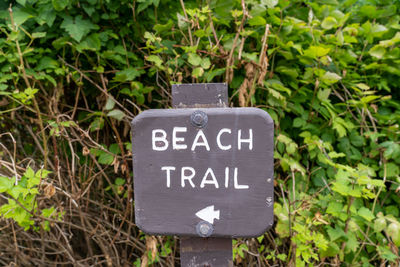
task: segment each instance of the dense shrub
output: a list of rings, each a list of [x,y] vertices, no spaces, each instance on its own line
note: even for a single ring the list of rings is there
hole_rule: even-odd
[[[0,214],[0,264],[39,265],[45,266],[58,264],[124,266],[153,264],[172,265],[179,263],[176,238],[146,236],[134,226],[129,121],[143,109],[170,107],[170,89],[172,83],[227,82],[232,106],[255,106],[267,110],[275,121],[275,207],[276,225],[260,238],[234,240],[234,264],[246,266],[292,265],[303,266],[324,264],[331,265],[372,266],[382,264],[399,264],[400,228],[400,167],[399,123],[400,119],[399,82],[400,70],[400,2],[371,0],[323,1],[254,0],[243,2],[236,0],[184,1],[137,0],[19,0],[0,2]]]

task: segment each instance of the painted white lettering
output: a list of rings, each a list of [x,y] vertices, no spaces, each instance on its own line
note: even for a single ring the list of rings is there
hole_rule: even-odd
[[[219,188],[219,185],[214,173],[212,169],[210,168],[208,168],[204,176],[200,185],[201,188],[204,188],[205,184],[212,184],[216,187],[214,188]],[[212,179],[211,180],[207,180],[207,178],[209,175],[209,173]]]
[[[227,133],[231,134],[231,129],[225,128],[224,128],[220,130],[217,136],[217,143],[218,147],[222,150],[227,150],[231,149],[231,145],[227,145],[225,146],[221,144],[221,136],[223,133]]]
[[[225,188],[228,188],[229,186],[229,167],[226,167],[225,170]]]
[[[170,182],[171,178],[170,180],[171,174],[171,170],[175,170],[176,168],[172,166],[165,166],[160,168],[162,169],[160,170],[166,171],[166,178],[167,188],[171,187],[170,186]]]
[[[197,146],[202,146],[206,147],[206,150],[209,151],[210,151],[210,148],[206,137],[202,130],[199,130],[194,140],[192,145],[191,150],[194,151]],[[202,138],[202,140],[200,143],[199,139]]]
[[[194,168],[190,167],[182,167],[181,172],[181,187],[185,187],[185,180],[188,180],[193,189],[194,187],[195,189],[195,185],[192,181],[192,179],[195,175],[195,171]],[[191,173],[190,175],[186,175],[185,172],[186,171],[190,171]]]
[[[152,130],[152,149],[156,151],[163,151],[167,150],[169,144],[166,138],[167,137],[167,133],[164,130],[160,129],[154,129],[156,130]],[[159,144],[160,142],[164,144],[161,145]],[[161,136],[158,136],[158,134],[161,134]]]
[[[185,144],[178,144],[178,142],[184,142],[184,138],[182,137],[177,137],[177,133],[180,132],[186,132],[187,130],[187,128],[185,127],[174,127],[173,130],[172,141],[173,149],[176,150],[186,149],[187,147],[187,145]]]
[[[248,143],[249,145],[249,150],[252,150],[253,146],[253,134],[252,129],[249,129],[249,138],[247,139],[242,139],[241,134],[242,134],[241,130],[238,130],[238,150],[241,150],[241,144],[244,143]]]
[[[234,188],[237,189],[247,189],[250,187],[247,185],[239,185],[238,182],[238,168],[234,168]]]

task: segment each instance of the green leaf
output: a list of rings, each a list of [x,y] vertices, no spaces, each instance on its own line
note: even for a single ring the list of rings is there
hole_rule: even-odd
[[[332,190],[339,193],[340,194],[344,196],[348,196],[349,194],[350,189],[351,189],[347,184],[339,182],[333,182],[332,185]]]
[[[396,222],[392,222],[389,226],[386,231],[387,233],[390,237],[396,246],[400,246],[400,223]]]
[[[140,2],[138,6],[137,11],[138,14],[149,7],[152,3],[152,1],[147,0],[149,1]]]
[[[131,81],[140,76],[141,73],[135,68],[131,67],[118,72],[117,72],[113,80],[114,81],[118,82],[122,82]]]
[[[328,244],[328,248],[325,250],[321,250],[320,253],[320,257],[332,257],[336,256],[340,253],[340,249],[336,242],[331,242]]]
[[[81,15],[74,18],[76,19],[74,19],[68,15],[64,20],[60,27],[64,29],[68,32],[70,36],[78,42],[80,42],[84,36],[85,36],[92,30],[97,30],[99,27],[88,20],[82,19]]]
[[[126,180],[125,182],[125,179],[121,178],[117,178],[115,181],[115,185],[121,186],[125,184]]]
[[[329,16],[327,17],[323,20],[321,24],[322,28],[327,29],[325,30],[329,30],[335,27],[336,29],[337,25],[337,22],[335,18],[333,17]]]
[[[372,214],[371,210],[365,207],[363,207],[358,210],[358,215],[360,216],[369,222],[371,222],[375,217],[373,213]]]
[[[386,48],[394,45],[398,43],[399,41],[400,43],[400,32],[397,32],[395,36],[392,39],[380,41],[379,44]]]
[[[321,46],[310,46],[309,48],[304,51],[304,56],[306,56],[315,59],[319,57],[325,56],[326,55],[330,52],[330,48],[325,48]]]
[[[370,88],[367,84],[363,83],[357,83],[356,85],[359,89],[364,90],[369,90]]]
[[[15,180],[16,179],[9,179],[9,178],[4,176],[0,176],[0,193],[1,193],[5,192],[9,190],[13,187]]]
[[[359,246],[359,241],[358,243],[357,238],[354,232],[348,232],[347,235],[348,240],[347,241],[346,246],[346,250],[347,252],[351,251],[355,252]]]
[[[46,36],[46,32],[36,32],[32,33],[32,38],[42,38]]]
[[[8,193],[15,198],[18,199],[21,194],[22,194],[23,198],[24,197],[29,193],[29,189],[21,187],[20,185],[16,185],[15,187],[14,185]]]
[[[380,24],[374,24],[371,28],[371,32],[374,36],[378,36],[388,31],[388,29],[384,26]]]
[[[17,0],[16,2],[21,5],[24,6],[26,5],[26,0]]]
[[[373,101],[378,99],[382,97],[381,96],[373,95],[367,95],[369,96],[362,97],[361,100],[362,103],[366,104]]]
[[[288,68],[287,66],[280,66],[278,67],[277,67],[275,71],[283,74],[287,75],[293,79],[296,79],[298,76],[299,75],[296,69],[292,68]]]
[[[321,81],[326,84],[329,85],[331,85],[339,81],[342,77],[335,73],[327,71],[321,78]]]
[[[342,211],[343,209],[343,204],[339,202],[334,201],[330,201],[332,202],[329,202],[326,212],[326,213],[331,214],[336,217],[338,217]]]
[[[338,134],[339,137],[343,137],[346,136],[346,129],[343,125],[341,120],[337,117],[333,120],[332,124],[332,128],[335,129]]]
[[[35,177],[41,178],[43,179],[48,177],[48,173],[49,174],[52,172],[44,169],[40,169],[40,170],[36,172]],[[64,125],[62,126],[67,127],[69,126],[63,126],[66,125],[64,124],[68,122],[66,122],[63,123]],[[74,123],[73,121],[70,123]]]
[[[344,43],[344,37],[342,31],[340,31],[342,30],[338,31],[337,36],[337,40],[339,45],[343,45]]]
[[[76,48],[81,52],[84,50],[98,51],[101,47],[101,42],[98,34],[96,33],[94,33],[85,38],[82,42],[77,45]]]
[[[52,216],[56,210],[54,207],[50,207],[52,208],[42,209],[41,213],[43,214],[41,215],[47,218],[50,218],[51,214]]]
[[[277,5],[279,1],[277,0],[261,0],[261,3],[265,5],[269,8],[273,8]]]
[[[379,217],[381,218],[377,218],[374,223],[374,231],[376,232],[380,232],[384,230],[384,228],[385,230],[387,226],[386,219],[383,217]]]
[[[102,152],[103,154],[103,151],[99,149],[93,148],[91,148],[90,151],[91,154],[95,156],[97,156],[101,155]]]
[[[383,260],[387,260],[392,262],[396,262],[394,261],[398,260],[398,256],[391,251],[388,247],[378,246],[377,249],[377,251],[379,255]]]
[[[202,59],[199,55],[191,53],[189,53],[188,57],[188,61],[191,65],[195,66],[199,66],[201,64],[202,60]]]
[[[113,155],[106,152],[102,152],[99,157],[98,160],[99,163],[101,164],[105,164],[110,165],[114,161],[114,157]]]
[[[380,45],[376,45],[370,49],[369,52],[370,55],[379,59],[382,59],[385,53],[386,53],[386,49],[382,46]]]
[[[387,177],[395,177],[399,175],[400,173],[400,169],[398,165],[392,162],[388,162],[390,163],[387,163],[386,168],[387,174],[386,172]]]
[[[46,4],[48,5],[43,5],[39,7],[38,11],[37,20],[38,20],[40,25],[44,24],[45,22],[49,27],[53,27],[52,26],[56,17],[56,13],[58,12],[54,12],[53,7],[52,9],[52,4]]]
[[[385,147],[384,156],[386,159],[394,159],[399,157],[400,155],[400,145],[392,141],[386,141],[381,144],[380,143],[380,147]],[[390,162],[389,164],[391,164]]]
[[[59,62],[56,60],[52,58],[47,56],[42,56],[40,60],[38,66],[37,64],[36,70],[40,71],[43,70],[55,69],[59,67]]]
[[[321,89],[320,91],[319,89],[317,96],[319,100],[323,101],[327,101],[331,92],[331,89]]]
[[[252,26],[255,26],[266,25],[266,21],[263,17],[259,16],[256,16],[252,18],[247,22]]]
[[[35,174],[32,168],[30,167],[28,167],[24,175],[26,177],[29,179],[34,177],[35,175]]]
[[[194,35],[200,38],[205,37],[203,36],[207,36],[207,33],[202,29],[196,31],[195,30]]]
[[[177,13],[178,26],[180,29],[184,29],[186,28],[188,24],[186,19],[185,16],[184,16],[179,13]]]
[[[69,3],[69,0],[52,0],[52,2],[53,6],[56,11],[61,11],[65,9]]]
[[[338,227],[335,228],[329,227],[327,231],[331,241],[333,242],[342,237],[345,237],[346,235],[342,228]]]
[[[305,125],[306,123],[307,122],[303,119],[299,117],[298,117],[294,119],[293,122],[293,127],[298,128],[299,128]]]
[[[24,22],[33,17],[34,16],[26,12],[21,10],[22,9],[14,9],[13,12],[13,17],[15,25],[18,26],[22,25]]]
[[[121,152],[121,151],[118,144],[114,143],[116,144],[111,144],[109,147],[109,151],[114,154],[120,154]]]
[[[385,213],[389,215],[392,215],[396,217],[399,217],[399,207],[394,205],[388,205],[390,206],[385,206]]]
[[[204,73],[204,69],[200,67],[195,68],[192,72],[192,76],[196,78],[197,78],[201,77]]]
[[[170,30],[174,25],[173,21],[170,18],[166,24],[157,24],[153,27],[156,32],[158,33],[162,33]]]
[[[279,259],[282,261],[286,261],[287,257],[287,255],[285,254],[278,254],[277,257]]]
[[[218,68],[220,69],[215,69],[210,72],[210,71],[206,73],[205,77],[206,77],[207,82],[211,82],[214,78],[216,76],[217,76],[221,75],[225,73],[225,68]]]
[[[118,109],[115,109],[111,111],[106,115],[108,116],[118,120],[119,121],[121,121],[125,116],[125,115],[122,111]]]
[[[69,37],[62,37],[57,39],[52,42],[53,47],[57,49],[60,49],[70,43],[69,41]]]
[[[163,63],[162,59],[159,56],[155,55],[151,55],[145,58],[147,59],[145,60],[155,63],[156,66],[161,67]]]
[[[32,178],[29,178],[27,181],[27,188],[31,189],[32,188],[39,185],[41,180],[40,177],[36,177],[36,176]]]
[[[115,105],[115,102],[110,96],[107,100],[106,104],[104,108],[106,110],[111,110],[113,109]]]
[[[201,63],[201,67],[204,69],[209,69],[211,65],[211,62],[209,58],[208,57],[203,59],[202,59]]]
[[[94,6],[87,4],[83,4],[81,5],[85,12],[90,16],[92,16],[92,15],[96,10],[95,6]]]

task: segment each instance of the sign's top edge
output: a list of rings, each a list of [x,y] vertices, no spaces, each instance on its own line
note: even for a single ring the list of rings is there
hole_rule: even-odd
[[[135,125],[140,121],[147,118],[151,118],[158,117],[156,118],[165,117],[170,117],[176,115],[182,115],[186,113],[189,114],[195,110],[199,110],[211,115],[225,115],[229,114],[240,115],[250,115],[259,116],[265,119],[268,125],[274,123],[268,112],[261,109],[252,107],[240,108],[236,107],[236,108],[225,107],[223,108],[191,108],[169,109],[151,109],[143,111],[132,120],[131,125]]]

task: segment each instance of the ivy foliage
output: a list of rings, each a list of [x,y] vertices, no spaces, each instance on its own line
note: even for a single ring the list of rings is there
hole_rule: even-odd
[[[275,225],[271,231],[256,239],[234,241],[234,263],[245,267],[256,259],[259,265],[313,266],[323,263],[354,266],[372,266],[398,263],[400,240],[400,151],[399,136],[400,108],[399,80],[400,72],[400,5],[398,1],[380,0],[250,0],[170,1],[148,0],[18,0],[0,3],[0,127],[19,137],[21,150],[18,161],[24,167],[23,158],[33,153],[37,163],[52,171],[50,179],[66,192],[84,191],[94,180],[80,170],[88,167],[101,174],[103,181],[95,183],[102,196],[93,193],[90,197],[97,202],[108,203],[107,199],[117,199],[112,205],[114,210],[129,210],[132,184],[129,172],[130,151],[129,120],[146,108],[169,108],[171,83],[228,82],[232,105],[258,107],[268,111],[275,123]],[[12,218],[27,231],[33,223],[33,216],[39,212],[35,200],[40,182],[32,169],[28,168],[22,180],[0,165],[0,192],[13,197],[0,208],[0,214],[6,218]],[[158,240],[136,232],[131,235],[147,245],[137,259],[118,257],[112,264],[116,266],[125,262],[143,266],[175,258],[172,239]],[[57,173],[76,180],[69,186],[56,177]],[[32,123],[36,143],[24,129]],[[59,162],[63,162],[67,169],[60,173]],[[125,254],[138,253],[137,248],[133,247]],[[56,214],[42,209],[42,215],[51,214]],[[1,153],[0,159],[9,157],[7,153]],[[121,229],[129,228],[123,221]],[[109,179],[116,172],[118,177]]]

